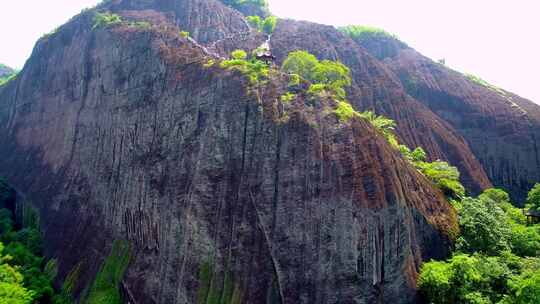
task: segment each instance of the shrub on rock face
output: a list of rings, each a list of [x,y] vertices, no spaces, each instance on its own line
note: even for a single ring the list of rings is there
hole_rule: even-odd
[[[249,81],[253,85],[259,84],[262,79],[268,77],[269,73],[269,69],[268,65],[254,57],[248,59],[246,51],[240,50],[236,50],[231,53],[231,59],[222,61],[220,67],[224,69],[232,69],[240,71],[243,74],[248,77]]]
[[[261,27],[263,32],[269,35],[273,33],[275,29],[277,22],[277,18],[274,16],[270,16],[266,18],[265,19],[262,23]]]
[[[122,20],[121,16],[111,13],[105,12],[103,13],[97,13],[94,17],[94,22],[93,29],[99,28],[121,23],[123,21]]]
[[[346,66],[339,62],[328,60],[319,61],[314,55],[306,51],[295,51],[290,53],[283,63],[282,68],[284,71],[292,75],[296,75],[309,81],[313,84],[307,92],[314,95],[320,95],[326,92],[335,99],[339,101],[346,101],[346,96],[345,87],[350,86],[352,81],[350,74],[350,69]]]

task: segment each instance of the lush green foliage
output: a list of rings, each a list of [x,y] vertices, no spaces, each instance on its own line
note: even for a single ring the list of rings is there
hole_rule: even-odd
[[[4,253],[4,246],[0,241],[0,303],[27,304],[32,303],[35,298],[35,293],[24,286],[23,281],[23,275],[21,274],[20,267],[13,265],[12,257]]]
[[[264,19],[258,16],[248,16],[246,18],[249,24],[259,32],[263,32],[269,35],[273,33],[277,24],[277,17],[273,16],[270,16]]]
[[[114,241],[110,255],[106,258],[95,278],[85,303],[92,304],[109,304],[122,303],[119,290],[119,286],[130,260],[130,251],[129,244],[124,241]]]
[[[471,253],[478,252],[485,254],[494,256],[504,251],[510,250],[510,242],[511,232],[504,211],[491,201],[483,201],[478,199],[466,198],[462,200],[461,208],[459,211],[459,223],[461,232],[461,236],[458,240],[458,249],[462,251]]]
[[[0,214],[1,232],[0,239],[6,245],[2,247],[3,253],[9,257],[7,263],[17,268],[21,275],[23,285],[31,294],[32,301],[49,301],[54,295],[54,291],[52,287],[52,281],[56,274],[45,267],[47,265],[41,255],[42,247],[42,239],[39,230],[35,227],[26,227],[18,231],[14,229],[13,215],[8,209],[1,209]],[[0,303],[2,298],[0,296]]]
[[[222,61],[220,67],[224,69],[231,69],[240,71],[243,75],[247,76],[249,80],[252,85],[257,85],[261,83],[263,79],[267,78],[269,74],[269,69],[268,65],[252,56],[249,60],[247,57],[247,53],[242,50],[236,50],[231,53],[231,59]]]
[[[16,78],[18,73],[17,72],[15,73],[5,77],[0,78],[0,86],[1,86]]]
[[[465,193],[465,187],[459,182],[460,174],[457,168],[450,165],[446,162],[438,160],[433,162],[415,161],[414,165],[440,189],[441,189],[446,196],[454,198],[460,198],[464,197]]]
[[[262,23],[262,31],[267,34],[269,35],[273,33],[277,24],[277,17],[273,16],[268,16],[270,17],[265,18],[263,22]]]
[[[403,157],[416,167],[420,172],[434,183],[438,188],[442,190],[445,195],[452,198],[462,198],[465,194],[465,189],[459,180],[460,176],[458,169],[445,162],[439,160],[434,162],[426,162],[426,152],[420,147],[418,147],[412,151],[406,146],[399,144],[398,140],[394,133],[396,125],[394,121],[381,115],[377,115],[371,111],[367,111],[357,114],[369,122],[385,137],[392,147],[400,151]]]
[[[540,226],[525,226],[525,219],[520,209],[513,206],[507,193],[499,189],[489,189],[476,198],[466,198],[454,202],[458,211],[461,234],[457,242],[457,252],[448,261],[433,261],[423,264],[418,282],[420,292],[427,302],[444,304],[465,303],[499,303],[503,304],[518,303],[528,304],[539,303],[540,297]]]
[[[307,93],[314,95],[327,95],[332,97],[338,101],[346,102],[346,93],[344,88],[351,85],[351,77],[349,68],[341,63],[336,61],[324,60],[320,61],[312,54],[306,51],[294,51],[289,54],[282,65],[282,70],[292,75],[299,75],[293,77],[297,78],[295,82],[299,82],[299,78],[304,78],[312,83]]]
[[[527,200],[527,204],[529,208],[534,209],[532,210],[540,211],[540,183],[537,183],[531,190],[528,194]]]
[[[396,125],[395,121],[386,117],[381,115],[377,115],[371,111],[366,111],[361,113],[360,112],[360,117],[365,119],[373,125],[389,142],[393,147],[397,146],[397,140],[394,134],[394,132]]]
[[[42,247],[43,243],[41,234],[39,230],[39,218],[36,211],[30,207],[28,203],[24,203],[19,206],[22,210],[23,215],[22,220],[22,228],[17,230],[15,224],[12,212],[4,207],[8,207],[7,202],[14,198],[15,192],[4,182],[0,180],[0,207],[5,208],[0,210],[0,241],[5,245],[1,245],[1,264],[0,268],[14,273],[10,268],[14,269],[19,274],[8,277],[0,274],[0,289],[5,288],[11,288],[10,284],[21,285],[22,289],[18,288],[12,291],[0,290],[0,303],[41,303],[68,304],[72,301],[67,296],[64,302],[59,302],[55,300],[57,297],[52,286],[52,282],[56,276],[57,272],[56,260],[51,260],[46,262],[42,256]],[[16,302],[7,300],[11,291],[22,301]],[[24,301],[28,296],[30,300]]]
[[[381,29],[373,27],[368,26],[356,25],[348,25],[350,26],[339,27],[338,30],[354,39],[365,39],[373,37],[392,38],[397,39],[397,37]]]
[[[296,98],[296,95],[290,92],[288,92],[286,93],[280,97],[281,101],[285,103],[289,103],[290,102]]]
[[[353,117],[360,115],[354,109],[348,102],[340,101],[339,100],[337,107],[334,112],[338,116],[339,120],[343,121],[347,121]]]
[[[119,15],[108,12],[103,12],[105,13],[96,13],[94,17],[94,22],[93,29],[104,27],[121,23],[123,19]]]
[[[190,33],[187,31],[180,31],[180,36],[187,39],[188,38],[190,37]]]

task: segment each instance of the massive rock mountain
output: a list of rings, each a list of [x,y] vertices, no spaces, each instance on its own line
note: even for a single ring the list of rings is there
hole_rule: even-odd
[[[121,285],[126,301],[133,303],[364,303],[411,303],[415,301],[415,280],[422,260],[446,255],[456,228],[455,212],[439,191],[400,156],[367,122],[356,118],[342,123],[332,111],[336,102],[324,98],[313,100],[301,95],[288,105],[278,99],[287,89],[286,76],[274,72],[266,85],[254,89],[241,74],[205,65],[210,59],[218,61],[234,49],[253,50],[269,38],[249,27],[241,13],[216,0],[113,0],[78,15],[53,34],[39,40],[32,55],[18,77],[0,88],[0,173],[31,200],[39,212],[46,243],[46,256],[59,259],[59,279],[78,268],[75,293],[78,297],[88,287],[115,240],[127,240],[131,247],[131,261]],[[424,146],[431,159],[444,159],[459,167],[465,184],[472,193],[492,185],[465,133],[455,124],[409,91],[393,68],[332,27],[281,19],[269,42],[279,64],[291,50],[306,49],[323,59],[339,59],[351,68],[354,82],[348,93],[350,101],[357,110],[372,109],[397,120],[399,139],[411,147]],[[110,11],[121,15],[126,22],[109,27],[93,28],[95,11]],[[178,32],[189,31],[192,38],[183,38]],[[151,26],[141,26],[134,21],[148,22]]]
[[[449,124],[464,138],[495,186],[508,190],[516,202],[523,202],[527,192],[540,178],[540,106],[514,94],[488,84],[477,78],[461,74],[425,57],[395,38],[383,35],[357,37],[355,41],[384,63],[399,79],[409,94],[421,102],[440,118]]]

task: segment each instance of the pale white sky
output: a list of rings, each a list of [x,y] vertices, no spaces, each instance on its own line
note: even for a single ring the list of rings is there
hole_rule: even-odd
[[[380,27],[398,36],[404,41],[425,55],[434,59],[445,58],[448,65],[458,70],[477,75],[494,84],[540,103],[540,81],[537,75],[540,71],[540,0],[456,0],[448,1],[426,0],[329,0],[269,0],[272,12],[277,16],[306,20],[335,25],[360,24]],[[0,49],[0,62],[20,69],[28,57],[36,40],[43,34],[52,30],[66,21],[82,9],[97,4],[99,0],[50,0],[46,1],[26,0],[2,1],[0,8],[2,15],[0,19],[0,38],[2,42]]]

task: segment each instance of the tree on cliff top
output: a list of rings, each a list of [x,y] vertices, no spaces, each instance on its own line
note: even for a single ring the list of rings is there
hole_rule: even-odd
[[[527,203],[531,209],[538,211],[540,211],[540,183],[538,183],[529,191],[527,199]]]

